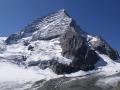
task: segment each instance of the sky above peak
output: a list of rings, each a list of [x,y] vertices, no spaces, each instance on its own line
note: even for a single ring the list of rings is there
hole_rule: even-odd
[[[70,16],[74,18],[78,25],[80,25],[82,29],[91,34],[98,35],[102,36],[107,42],[111,44],[112,47],[116,49],[120,52],[120,44],[119,40],[120,36],[120,0],[0,0],[0,36],[9,36],[10,34],[15,33],[19,31],[25,26],[29,23],[36,19],[47,15],[52,12],[56,11],[60,9],[64,9],[68,12]]]

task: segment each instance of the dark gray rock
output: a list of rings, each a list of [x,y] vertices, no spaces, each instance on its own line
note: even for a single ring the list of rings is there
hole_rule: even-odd
[[[28,40],[24,40],[26,41],[23,41],[24,46],[28,46],[30,44]]]
[[[28,62],[28,67],[37,66],[42,62],[40,61],[32,61]],[[44,69],[45,69],[45,68],[44,67]]]
[[[21,36],[17,34],[13,34],[9,36],[5,42],[7,43],[5,44],[12,44],[17,42],[17,40],[21,38]]]
[[[33,51],[34,47],[31,45],[28,46],[28,50],[29,50]]]
[[[94,65],[99,59],[97,55],[94,51],[90,50],[91,51],[87,51],[87,55],[86,56],[82,56],[82,55],[78,57],[74,58],[74,59],[69,65],[67,64],[61,63],[60,64],[58,60],[53,60],[55,59],[51,60],[45,61],[47,60],[43,61],[32,61],[28,63],[29,68],[30,67],[37,66],[41,69],[44,69],[49,68],[53,70],[53,72],[55,72],[57,74],[68,74],[81,70],[85,70],[86,71],[94,69]]]
[[[36,61],[38,62],[34,61],[29,62],[28,66],[30,67],[37,66],[41,69],[44,69],[49,68],[53,70],[53,72],[57,73],[58,74],[69,73],[73,72],[73,71],[72,67],[66,64],[59,63],[57,60],[51,60],[47,61]]]
[[[119,55],[117,51],[112,48],[102,37],[98,37],[97,35],[96,39],[97,37],[97,41],[91,42],[92,47],[99,52],[99,53],[108,55],[111,59],[116,60],[120,59],[119,58]]]
[[[97,80],[109,78],[117,76],[120,76],[118,75],[113,75],[109,76],[105,77],[107,76],[103,76],[92,74],[90,75],[86,75],[85,78],[77,77],[63,77],[55,79],[52,79],[48,81],[45,81],[43,80],[35,82],[28,90],[120,90],[120,83],[119,81],[117,85],[114,85],[108,84],[102,83],[105,84],[103,87],[101,82],[101,85],[97,85],[95,84],[99,81]]]
[[[27,58],[25,57],[27,56],[19,55],[12,55],[8,56],[4,58],[2,58],[8,60],[8,62],[19,65],[23,65],[24,67],[25,63],[24,60],[25,62]]]
[[[79,31],[81,30],[80,27],[77,26],[74,21],[72,21],[68,29],[61,37],[60,39],[62,50],[62,52],[63,56],[72,60],[72,63],[70,65],[72,73],[73,72],[75,72],[79,70],[87,70],[85,71],[89,70],[94,69],[94,65],[96,64],[99,59],[99,57],[95,52],[95,51],[90,48],[87,44],[86,38],[85,35],[87,34]]]

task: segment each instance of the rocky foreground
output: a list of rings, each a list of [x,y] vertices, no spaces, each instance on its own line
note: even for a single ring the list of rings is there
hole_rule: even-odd
[[[85,77],[82,78],[80,77],[69,78],[65,77],[54,79],[52,79],[48,81],[37,81],[36,84],[35,82],[31,88],[25,90],[120,90],[120,74],[117,75],[109,76],[105,77],[107,76],[90,76],[92,75]]]

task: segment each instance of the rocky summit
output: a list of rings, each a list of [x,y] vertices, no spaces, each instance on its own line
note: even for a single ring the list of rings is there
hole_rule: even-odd
[[[65,10],[60,10],[47,16],[36,20],[24,28],[19,32],[15,34],[10,35],[5,42],[6,42],[7,45],[15,44],[19,44],[22,41],[28,49],[29,51],[31,48],[31,53],[34,52],[35,52],[35,44],[34,46],[30,45],[32,42],[39,41],[43,40],[41,41],[49,42],[56,39],[58,40],[60,47],[63,50],[60,52],[64,58],[69,59],[70,59],[71,62],[68,64],[64,63],[60,63],[60,58],[54,56],[53,58],[45,60],[41,60],[41,57],[39,57],[37,61],[34,61],[34,58],[33,61],[33,62],[28,63],[28,66],[38,66],[42,69],[50,68],[51,69],[56,73],[58,74],[69,73],[75,72],[81,70],[85,70],[85,71],[94,69],[95,67],[95,65],[100,59],[96,52],[104,54],[114,60],[118,60],[119,57],[117,51],[116,51],[107,44],[107,42],[100,37],[96,36],[92,36],[83,31],[82,30],[76,23],[68,14]],[[27,61],[27,60],[29,57],[24,56],[26,60],[23,60],[23,62]],[[39,52],[38,55],[42,52]],[[57,46],[53,46],[53,48],[55,47]],[[48,49],[47,47],[45,51]]]
[[[33,75],[35,76],[34,80],[44,83],[44,79],[45,81],[49,76],[49,79],[58,77],[60,75],[74,76],[78,71],[79,73],[76,75],[81,76],[80,72],[85,72],[83,73],[89,76],[89,72],[104,72],[106,73],[114,67],[113,73],[119,72],[119,66],[120,68],[119,59],[120,57],[117,51],[112,48],[102,37],[98,36],[94,36],[89,34],[81,29],[79,25],[77,25],[74,19],[70,17],[70,16],[64,9],[57,11],[50,14],[44,17],[40,18],[37,19],[26,26],[19,32],[14,34],[11,34],[9,37],[0,39],[0,63],[4,63],[6,65],[10,64],[10,68],[12,64],[14,67],[22,68],[21,73],[23,69],[26,70],[30,70],[30,72],[37,72],[37,76]],[[66,77],[67,76],[64,76],[65,80],[69,80]],[[40,90],[49,90],[47,89],[37,89]],[[71,90],[79,90],[77,89],[68,89]],[[59,78],[60,80],[64,80],[63,78]],[[69,90],[67,89],[60,89],[63,90]],[[37,78],[37,77],[41,77],[42,78]],[[31,78],[30,80],[27,81],[31,81]],[[38,80],[43,80],[41,81]]]

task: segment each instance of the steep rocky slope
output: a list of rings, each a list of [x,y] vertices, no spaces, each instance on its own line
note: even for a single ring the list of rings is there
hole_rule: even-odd
[[[25,46],[22,47],[28,47],[28,49],[30,52],[30,54],[36,53],[37,50],[37,56],[34,57],[40,56],[41,52],[45,54],[45,55],[48,53],[51,58],[47,58],[47,60],[44,60],[45,58],[40,57],[36,60],[35,61],[33,57],[33,61],[27,60],[32,56],[26,55],[28,56],[21,56],[22,62],[23,63],[28,64],[28,66],[38,66],[43,69],[49,68],[53,70],[54,72],[58,74],[69,73],[75,72],[79,70],[90,70],[95,68],[94,65],[98,62],[100,58],[97,54],[96,51],[102,54],[104,54],[111,58],[111,59],[116,60],[119,58],[118,53],[107,44],[106,41],[101,38],[96,36],[94,37],[81,30],[81,29],[75,22],[67,13],[65,10],[60,10],[47,16],[36,20],[27,26],[21,31],[15,34],[10,35],[5,42],[6,42],[7,45],[10,45],[24,43]],[[48,45],[43,52],[40,50],[37,49],[42,49],[39,44],[41,44],[41,43],[49,44],[51,43],[56,44],[52,46]],[[60,47],[58,48],[62,50],[58,53],[61,54],[61,58],[60,55],[56,56],[54,55],[59,52],[55,52],[54,48],[59,49],[55,47]],[[48,51],[47,53],[45,52],[51,48],[52,50],[52,52],[56,53],[53,55],[51,55],[51,51]],[[67,64],[62,62],[63,58],[67,60],[66,61],[70,62],[68,63]],[[18,60],[17,57],[15,56],[16,58],[14,58]],[[34,45],[30,45],[33,44],[34,42]]]
[[[13,34],[6,38],[1,37],[0,42],[0,58],[1,70],[6,69],[2,71],[3,75],[7,70],[8,69],[12,72],[8,72],[6,73],[14,76],[13,72],[17,73],[13,81],[11,82],[16,81],[24,81],[24,84],[27,82],[29,85],[33,84],[33,82],[41,80],[46,82],[48,80],[53,78],[64,77],[82,76],[91,74],[91,72],[94,73],[98,73],[106,75],[112,75],[120,72],[119,56],[118,52],[111,47],[102,37],[96,36],[91,35],[81,29],[65,10],[63,10],[63,9],[56,12],[52,13],[47,16],[40,18],[39,18],[23,28],[19,33]],[[31,76],[27,78],[27,80],[23,77],[25,76]],[[22,88],[23,82],[22,83],[22,85],[20,82],[20,88]],[[1,87],[2,87],[8,83],[8,82],[2,85]],[[18,85],[14,86],[13,84],[9,86],[15,87]],[[2,81],[6,82],[6,79]]]

